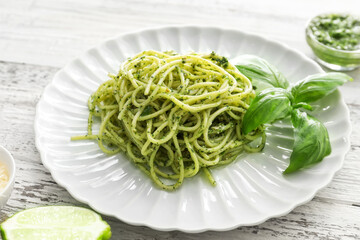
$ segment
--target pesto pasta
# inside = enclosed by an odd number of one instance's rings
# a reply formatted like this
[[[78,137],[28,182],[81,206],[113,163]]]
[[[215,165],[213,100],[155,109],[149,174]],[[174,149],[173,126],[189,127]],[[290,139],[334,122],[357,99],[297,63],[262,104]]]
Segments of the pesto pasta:
[[[150,50],[142,52],[122,63],[118,75],[109,75],[111,79],[100,85],[96,92],[91,95],[88,101],[89,112],[87,135],[72,137],[72,140],[92,139],[97,141],[102,151],[108,154],[123,152],[162,189],[173,190],[181,186],[185,178],[193,177],[202,170],[213,185],[217,184],[209,171],[212,167],[228,164],[234,160],[242,151],[255,152],[260,151],[265,145],[265,136],[262,125],[245,136],[241,130],[241,123],[244,115],[255,95],[251,82],[223,57],[219,56],[214,53],[206,54],[193,53],[182,55],[171,52],[159,52]],[[93,118],[100,118],[101,123],[97,134],[93,134]]]

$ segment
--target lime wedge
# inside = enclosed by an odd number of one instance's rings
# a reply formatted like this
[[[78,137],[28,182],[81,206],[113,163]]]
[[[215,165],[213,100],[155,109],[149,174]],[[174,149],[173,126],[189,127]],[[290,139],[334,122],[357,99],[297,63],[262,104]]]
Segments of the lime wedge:
[[[111,235],[110,227],[106,222],[102,220],[101,216],[93,211],[85,208],[70,206],[48,206],[44,207],[39,207],[26,210],[17,213],[1,224],[1,235],[4,240],[44,240],[42,239],[51,240],[105,240],[110,239]]]

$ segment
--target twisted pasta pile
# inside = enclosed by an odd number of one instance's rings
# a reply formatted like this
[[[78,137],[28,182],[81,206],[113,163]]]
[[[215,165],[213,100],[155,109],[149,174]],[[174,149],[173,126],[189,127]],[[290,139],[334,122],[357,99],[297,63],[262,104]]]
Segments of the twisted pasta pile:
[[[111,79],[101,85],[96,92],[91,95],[88,102],[89,114],[87,135],[72,137],[72,140],[89,139],[96,139],[100,147],[105,153],[114,154],[120,151],[125,152],[135,164],[139,167],[160,187],[167,190],[173,190],[182,185],[184,179],[196,175],[200,170],[204,171],[211,183],[215,185],[215,181],[208,168],[230,163],[244,150],[252,152],[259,151],[263,148],[265,141],[265,135],[261,127],[245,137],[241,131],[241,121],[252,99],[255,95],[250,81],[223,57],[214,54],[194,54],[180,55],[173,52],[159,52],[150,50],[142,52],[123,63],[117,76],[110,75]],[[101,122],[98,134],[93,134],[93,117],[101,117]],[[255,146],[249,145],[252,141],[262,136],[261,142]]]

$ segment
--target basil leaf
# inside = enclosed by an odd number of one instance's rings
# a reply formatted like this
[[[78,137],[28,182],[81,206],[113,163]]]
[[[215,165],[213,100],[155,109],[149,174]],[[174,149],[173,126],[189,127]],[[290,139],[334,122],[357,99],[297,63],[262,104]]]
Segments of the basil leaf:
[[[343,84],[348,81],[352,81],[351,77],[343,73],[323,73],[319,74],[312,75],[295,84],[291,89],[291,92],[293,96],[293,102],[294,104],[302,102],[308,103],[318,100],[334,91],[339,86]]]
[[[291,102],[285,89],[279,88],[270,88],[265,90],[264,90],[257,95],[246,112],[243,119],[242,126],[242,130],[243,134],[247,134],[254,130],[262,124],[266,123],[270,123],[278,119],[286,117],[291,111]]]
[[[289,85],[288,81],[286,79],[275,67],[270,64],[265,60],[259,57],[251,55],[243,55],[234,59],[235,65],[240,72],[242,73],[252,81],[253,86],[255,86],[257,91],[258,92],[270,87],[275,87],[282,88],[286,89]]]
[[[319,162],[323,160],[323,158],[331,153],[331,147],[329,138],[327,130],[325,126],[319,121],[313,117],[307,115],[307,114],[297,109],[292,111],[291,118],[294,128],[294,132],[295,140],[294,144],[293,151],[290,157],[290,163],[288,167],[284,172],[284,174],[291,173],[303,168]]]

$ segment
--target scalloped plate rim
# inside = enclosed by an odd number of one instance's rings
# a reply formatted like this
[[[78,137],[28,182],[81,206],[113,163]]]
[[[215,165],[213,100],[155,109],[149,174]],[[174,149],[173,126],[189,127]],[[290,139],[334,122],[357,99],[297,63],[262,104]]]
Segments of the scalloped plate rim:
[[[54,76],[52,81],[45,87],[36,107],[36,113],[34,122],[35,138],[35,144],[40,154],[43,165],[47,168],[56,182],[67,190],[72,197],[79,201],[88,205],[93,209],[98,212],[105,215],[114,217],[126,223],[136,226],[146,226],[159,231],[172,231],[177,230],[190,233],[197,233],[214,230],[215,231],[228,231],[243,226],[252,226],[260,224],[270,219],[286,215],[297,207],[306,203],[312,200],[318,191],[330,184],[334,176],[342,167],[346,154],[350,148],[350,142],[349,140],[352,129],[349,110],[340,92],[340,103],[346,112],[346,119],[347,131],[343,134],[346,139],[346,145],[341,153],[341,157],[340,162],[332,174],[328,175],[327,179],[322,182],[317,189],[314,189],[300,201],[294,204],[287,210],[266,216],[259,220],[245,224],[237,224],[235,223],[226,227],[206,227],[194,229],[186,229],[175,226],[168,226],[166,227],[146,222],[133,222],[110,212],[104,211],[98,208],[85,197],[76,193],[72,187],[60,180],[56,172],[49,166],[45,148],[40,141],[41,136],[41,132],[38,125],[39,121],[40,103],[43,102],[44,93],[53,85],[53,80],[65,69],[72,65],[76,61],[84,57],[89,51],[94,50],[108,42],[113,41],[128,35],[140,34],[149,31],[162,31],[170,29],[185,29],[183,28],[210,29],[224,31],[232,31],[239,32],[247,36],[250,36],[258,38],[266,42],[274,43],[287,50],[294,52],[305,61],[315,66],[319,72],[324,72],[320,66],[314,61],[298,50],[291,48],[285,44],[275,40],[270,40],[256,33],[251,33],[234,28],[225,28],[216,26],[194,25],[180,25],[170,25],[166,26],[145,28],[120,34],[114,37],[111,37],[90,48],[83,53],[76,57],[59,70]]]

